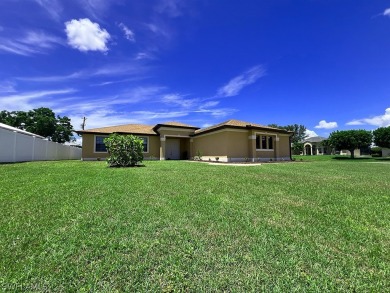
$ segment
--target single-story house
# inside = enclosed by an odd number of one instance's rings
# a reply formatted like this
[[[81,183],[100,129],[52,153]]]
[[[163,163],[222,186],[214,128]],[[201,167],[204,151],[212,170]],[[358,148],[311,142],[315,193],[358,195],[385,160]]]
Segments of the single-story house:
[[[86,130],[80,130],[76,132],[82,136],[82,160],[92,160],[103,159],[109,155],[104,144],[104,138],[114,133],[135,135],[144,140],[144,159],[171,160],[190,159],[199,156],[204,160],[227,162],[240,161],[249,161],[253,162],[260,161],[291,160],[290,138],[294,133],[285,130],[237,120],[230,120],[205,128],[201,128],[178,122],[168,122],[155,125],[131,124],[98,128]]]
[[[303,151],[303,155],[330,155],[332,151],[332,149],[323,145],[323,141],[327,139],[326,138],[318,136],[316,137],[312,137],[308,138],[303,141],[304,146]]]
[[[338,152],[335,151],[334,148],[328,146],[324,146],[323,141],[327,139],[326,138],[318,136],[316,137],[311,137],[304,140],[303,143],[304,148],[303,149],[303,155],[331,155],[338,154],[348,156],[352,155],[351,154],[349,150],[341,150]],[[359,149],[355,149],[354,152],[354,156],[357,157],[361,156],[361,150]]]
[[[382,157],[386,157],[390,156],[390,148],[382,148]]]

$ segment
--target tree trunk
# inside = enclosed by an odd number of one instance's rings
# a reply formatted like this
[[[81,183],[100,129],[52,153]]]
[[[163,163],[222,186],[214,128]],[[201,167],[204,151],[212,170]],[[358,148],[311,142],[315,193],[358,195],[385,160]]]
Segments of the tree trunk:
[[[354,149],[350,150],[349,150],[351,154],[351,159],[354,159]]]

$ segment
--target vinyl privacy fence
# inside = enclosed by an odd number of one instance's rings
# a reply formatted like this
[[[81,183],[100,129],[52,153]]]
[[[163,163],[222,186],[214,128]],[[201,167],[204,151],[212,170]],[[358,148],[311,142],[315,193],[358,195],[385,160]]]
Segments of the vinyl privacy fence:
[[[81,148],[73,147],[45,140],[39,137],[29,135],[6,129],[0,128],[0,162],[14,162],[33,161],[56,160],[66,160],[81,159]]]

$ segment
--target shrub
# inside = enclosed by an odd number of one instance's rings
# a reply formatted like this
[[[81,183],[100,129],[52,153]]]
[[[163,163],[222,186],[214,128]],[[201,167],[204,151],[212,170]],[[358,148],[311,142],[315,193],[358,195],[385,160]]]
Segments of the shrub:
[[[201,161],[202,159],[202,153],[199,149],[196,154],[196,156],[197,160]]]
[[[110,167],[124,167],[135,166],[143,161],[143,140],[138,137],[131,135],[125,135],[113,134],[104,140],[109,156],[107,159],[107,162]]]

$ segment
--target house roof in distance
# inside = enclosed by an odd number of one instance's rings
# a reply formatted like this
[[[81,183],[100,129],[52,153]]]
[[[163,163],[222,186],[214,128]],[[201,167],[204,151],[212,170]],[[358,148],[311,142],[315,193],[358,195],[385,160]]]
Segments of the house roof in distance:
[[[324,137],[316,136],[318,137],[310,137],[304,140],[304,144],[306,142],[312,143],[321,142],[327,139]]]

